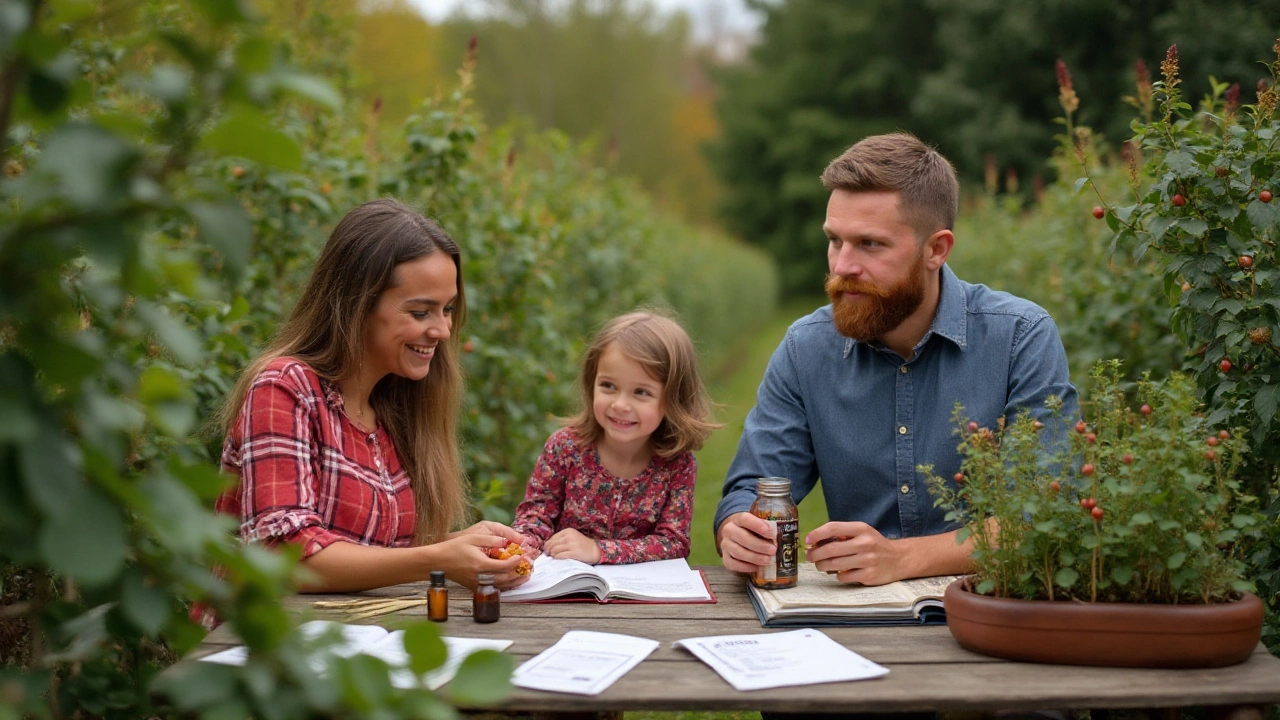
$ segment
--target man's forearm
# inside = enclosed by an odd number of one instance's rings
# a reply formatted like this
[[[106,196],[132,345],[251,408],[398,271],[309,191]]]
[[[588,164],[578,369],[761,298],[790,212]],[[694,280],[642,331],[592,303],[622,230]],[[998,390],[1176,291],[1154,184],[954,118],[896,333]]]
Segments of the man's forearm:
[[[971,572],[974,568],[971,556],[973,545],[971,538],[962,543],[957,543],[958,530],[937,535],[905,538],[898,540],[904,547],[902,570],[904,579],[942,575],[956,575]]]

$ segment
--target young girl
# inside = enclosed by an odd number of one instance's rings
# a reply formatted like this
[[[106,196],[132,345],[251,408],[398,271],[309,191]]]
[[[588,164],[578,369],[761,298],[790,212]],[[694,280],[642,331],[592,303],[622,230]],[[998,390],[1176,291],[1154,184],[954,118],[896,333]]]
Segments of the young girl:
[[[549,438],[528,483],[524,500],[518,507],[513,528],[531,538],[530,544],[557,558],[571,558],[593,564],[631,563],[688,556],[696,462],[693,454],[716,426],[710,418],[711,404],[696,368],[696,354],[688,335],[676,321],[650,312],[633,312],[607,322],[586,351],[580,381],[584,409]]]

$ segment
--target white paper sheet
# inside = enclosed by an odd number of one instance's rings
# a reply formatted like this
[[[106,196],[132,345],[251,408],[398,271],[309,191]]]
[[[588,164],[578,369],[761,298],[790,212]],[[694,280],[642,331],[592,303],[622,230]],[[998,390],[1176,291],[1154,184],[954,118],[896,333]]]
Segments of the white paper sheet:
[[[409,668],[409,657],[403,643],[404,630],[389,632],[380,626],[347,624],[317,619],[300,625],[298,631],[309,640],[314,640],[334,627],[341,632],[342,641],[326,648],[330,655],[346,658],[358,654],[367,654],[378,658],[392,666],[391,681],[396,688],[407,689],[422,685],[434,691],[453,678],[465,657],[478,650],[487,649],[501,651],[513,644],[512,640],[470,638],[445,636],[441,638],[447,647],[447,659],[443,665],[418,678]],[[230,665],[244,665],[248,657],[247,647],[237,646],[198,659],[202,661]],[[325,672],[325,657],[317,656],[309,659],[309,664],[318,672]]]
[[[675,641],[674,646],[685,648],[712,668],[736,689],[742,691],[789,686],[867,679],[885,675],[890,671],[847,649],[818,630],[802,629],[787,632],[699,637]]]
[[[589,695],[598,695],[660,646],[657,641],[628,635],[583,631],[569,631],[559,641],[517,668],[511,682],[520,687],[557,692]]]

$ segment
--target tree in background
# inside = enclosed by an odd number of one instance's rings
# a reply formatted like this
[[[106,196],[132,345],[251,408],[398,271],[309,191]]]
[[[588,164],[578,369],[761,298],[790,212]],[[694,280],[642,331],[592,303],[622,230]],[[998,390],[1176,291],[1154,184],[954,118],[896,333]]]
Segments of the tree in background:
[[[691,41],[689,21],[683,14],[660,14],[651,3],[634,0],[573,0],[559,4],[537,0],[487,0],[478,15],[453,17],[441,25],[440,66],[448,68],[458,66],[469,37],[475,36],[485,50],[477,65],[477,104],[489,124],[501,124],[516,117],[527,118],[537,130],[557,128],[577,140],[593,139],[597,156],[623,173],[635,176],[660,205],[693,220],[710,220],[715,200],[714,181],[697,146],[718,131],[711,109],[713,88],[707,83]]]
[[[764,17],[761,39],[746,64],[723,72],[723,98],[718,107],[723,133],[710,154],[723,189],[722,215],[731,229],[766,248],[781,264],[786,293],[811,292],[823,274],[821,222],[826,196],[817,180],[823,165],[844,148],[869,134],[905,128],[937,146],[970,181],[982,178],[987,160],[1024,178],[1049,172],[1058,110],[1053,69],[1057,57],[1071,65],[1077,88],[1093,100],[1079,118],[1116,142],[1128,137],[1124,96],[1132,94],[1135,60],[1144,59],[1153,66],[1170,44],[1177,42],[1188,59],[1189,97],[1209,92],[1208,76],[1251,87],[1267,72],[1255,60],[1266,54],[1280,21],[1280,4],[1244,0],[1159,2],[1146,0],[992,3],[985,0],[906,0],[900,3],[854,0],[794,0],[780,4],[749,0]]]

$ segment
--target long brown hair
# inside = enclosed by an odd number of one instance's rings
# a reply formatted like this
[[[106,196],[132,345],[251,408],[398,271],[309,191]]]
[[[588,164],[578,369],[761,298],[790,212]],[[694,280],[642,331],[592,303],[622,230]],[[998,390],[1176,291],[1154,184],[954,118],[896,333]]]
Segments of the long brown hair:
[[[650,447],[656,455],[666,458],[687,450],[698,450],[713,430],[721,426],[712,420],[712,404],[698,371],[696,351],[687,333],[676,320],[653,311],[637,311],[617,317],[605,324],[593,339],[584,355],[579,381],[584,410],[565,422],[581,442],[594,446],[605,434],[595,416],[593,406],[596,377],[601,357],[608,348],[615,345],[622,354],[640,364],[652,378],[663,384],[664,418],[651,436]]]
[[[458,445],[458,428],[462,391],[462,374],[455,340],[466,319],[460,248],[437,224],[395,199],[384,198],[362,204],[348,212],[334,228],[290,316],[258,358],[248,365],[221,409],[218,422],[225,434],[238,417],[253,382],[269,363],[283,356],[294,357],[310,366],[321,377],[332,382],[354,374],[363,356],[366,324],[384,290],[391,284],[397,265],[441,252],[449,254],[457,270],[457,293],[450,340],[439,343],[428,376],[419,382],[388,374],[372,389],[370,403],[390,435],[413,489],[417,511],[415,542],[423,544],[437,540],[466,519],[468,503]]]

